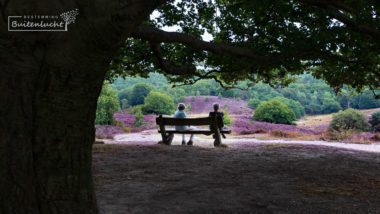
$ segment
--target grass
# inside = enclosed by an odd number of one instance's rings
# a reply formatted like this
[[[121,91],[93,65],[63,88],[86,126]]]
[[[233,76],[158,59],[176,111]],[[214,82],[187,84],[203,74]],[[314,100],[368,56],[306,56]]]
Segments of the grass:
[[[327,114],[325,115],[316,115],[306,116],[296,122],[298,127],[304,127],[317,126],[328,125],[332,120],[332,118],[333,114]],[[367,117],[368,117],[373,113],[377,111],[380,111],[380,108],[376,108],[378,109],[358,110],[362,113]]]

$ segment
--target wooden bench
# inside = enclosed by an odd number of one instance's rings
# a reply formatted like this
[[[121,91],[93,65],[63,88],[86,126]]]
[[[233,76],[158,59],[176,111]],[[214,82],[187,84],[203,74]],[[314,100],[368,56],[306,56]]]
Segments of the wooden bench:
[[[194,134],[213,135],[214,139],[214,146],[218,146],[222,144],[221,135],[230,134],[231,130],[223,128],[224,129],[219,129],[217,123],[217,117],[192,118],[180,118],[164,117],[161,115],[156,118],[156,123],[159,127],[158,131],[162,137],[162,143],[167,145],[171,144],[175,134]],[[194,130],[177,131],[174,127],[172,128],[166,128],[166,126],[209,126],[206,128],[198,128]]]

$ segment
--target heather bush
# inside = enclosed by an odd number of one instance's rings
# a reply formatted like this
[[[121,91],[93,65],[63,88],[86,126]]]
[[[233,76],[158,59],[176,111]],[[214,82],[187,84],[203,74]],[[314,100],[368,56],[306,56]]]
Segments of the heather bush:
[[[284,103],[278,100],[273,99],[275,100],[266,101],[261,103],[257,108],[254,115],[254,119],[258,121],[262,121],[267,122],[279,124],[292,124],[296,119],[296,117],[293,111]]]
[[[291,132],[279,130],[273,130],[269,132],[270,135],[274,137],[285,138],[296,138],[301,136],[302,135],[296,132]]]
[[[380,134],[374,134],[370,139],[374,141],[378,141],[376,142],[380,141]]]
[[[101,93],[98,99],[95,124],[102,125],[109,125],[113,124],[113,114],[119,110],[119,101],[118,99],[116,90],[107,82],[105,82],[102,89]]]
[[[336,131],[341,132],[345,130],[364,131],[368,130],[369,126],[364,115],[360,112],[356,110],[352,109],[347,109],[343,111],[341,111],[333,115],[333,119],[330,124],[329,127],[330,131]]]
[[[380,132],[380,111],[376,111],[378,112],[373,113],[371,116],[369,123],[370,123],[373,130],[377,132]]]
[[[96,128],[95,137],[99,139],[113,139],[113,138],[116,134],[120,134],[125,132],[120,127],[109,125],[96,125],[95,128]]]
[[[354,130],[352,129],[345,130],[341,130],[337,131],[337,130],[330,129],[330,130],[324,133],[321,138],[323,140],[341,141],[349,139],[354,135]]]
[[[145,99],[144,103],[145,103],[143,107],[142,108],[143,113],[146,114],[152,113],[155,114],[173,114],[175,110],[176,107],[173,98],[167,94],[166,94],[162,92],[155,91],[151,91]]]
[[[138,105],[131,107],[128,109],[128,113],[133,114],[133,115],[137,114],[137,113],[142,111],[143,105]]]

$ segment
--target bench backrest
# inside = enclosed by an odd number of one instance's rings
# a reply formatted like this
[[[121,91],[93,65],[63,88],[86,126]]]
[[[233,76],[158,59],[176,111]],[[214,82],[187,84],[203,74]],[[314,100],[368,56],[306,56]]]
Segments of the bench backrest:
[[[208,125],[212,126],[217,123],[216,118],[211,117],[195,118],[178,118],[166,117],[162,117],[162,115],[160,115],[160,116],[156,118],[156,121],[157,125],[166,126],[197,126]]]

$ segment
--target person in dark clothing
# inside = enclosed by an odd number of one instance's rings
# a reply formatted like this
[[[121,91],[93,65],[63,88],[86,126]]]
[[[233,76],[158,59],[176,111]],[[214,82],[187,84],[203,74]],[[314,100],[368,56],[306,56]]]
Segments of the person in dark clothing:
[[[219,129],[222,129],[224,127],[224,123],[223,120],[224,114],[223,112],[219,112],[219,105],[218,103],[214,103],[213,105],[213,109],[214,111],[209,113],[209,117],[217,117],[217,124]]]
[[[221,130],[227,127],[224,126],[223,116],[224,118],[224,114],[223,112],[219,112],[219,105],[218,103],[214,103],[213,105],[213,109],[214,111],[209,113],[209,117],[217,117],[217,127]],[[227,137],[223,134],[225,133],[221,133],[222,137],[225,138]],[[212,129],[212,127],[209,128]],[[215,139],[215,136],[214,137]]]

